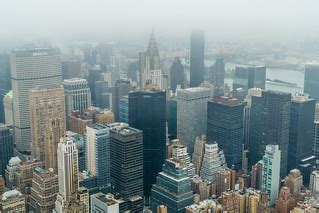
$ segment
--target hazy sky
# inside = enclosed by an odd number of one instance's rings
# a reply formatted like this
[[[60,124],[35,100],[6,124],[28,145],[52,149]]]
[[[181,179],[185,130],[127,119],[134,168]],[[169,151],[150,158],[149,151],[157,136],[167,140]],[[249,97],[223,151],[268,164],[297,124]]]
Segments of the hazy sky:
[[[269,38],[305,39],[319,37],[319,0],[313,0],[188,0],[0,0],[0,39],[14,35],[21,35],[63,38],[97,38],[101,37],[110,38],[129,39],[150,32],[153,26],[155,33],[173,35],[186,35],[193,28],[200,28],[206,31],[207,35],[219,38]]]

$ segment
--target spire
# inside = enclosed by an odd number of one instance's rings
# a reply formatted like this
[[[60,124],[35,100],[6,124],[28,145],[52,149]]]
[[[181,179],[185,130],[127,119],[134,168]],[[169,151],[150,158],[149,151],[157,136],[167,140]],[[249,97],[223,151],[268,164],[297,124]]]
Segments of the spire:
[[[159,53],[157,45],[155,38],[154,32],[152,28],[151,38],[150,36],[150,38],[147,49],[146,54],[151,57],[158,56],[159,58]]]

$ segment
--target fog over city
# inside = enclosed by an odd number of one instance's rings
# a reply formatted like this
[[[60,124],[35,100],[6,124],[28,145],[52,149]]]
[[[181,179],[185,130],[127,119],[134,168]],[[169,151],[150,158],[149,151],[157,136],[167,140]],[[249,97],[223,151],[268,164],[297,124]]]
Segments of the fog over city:
[[[65,40],[83,39],[94,40],[127,40],[148,37],[152,28],[161,36],[167,36],[184,38],[188,37],[191,29],[198,28],[205,30],[207,39],[233,39],[284,40],[289,41],[298,40],[317,39],[319,34],[318,10],[319,2],[315,0],[300,1],[296,0],[226,0],[222,1],[216,0],[141,0],[57,0],[53,1],[33,0],[24,1],[20,0],[2,0],[0,10],[0,40],[15,37],[27,39],[34,38]]]

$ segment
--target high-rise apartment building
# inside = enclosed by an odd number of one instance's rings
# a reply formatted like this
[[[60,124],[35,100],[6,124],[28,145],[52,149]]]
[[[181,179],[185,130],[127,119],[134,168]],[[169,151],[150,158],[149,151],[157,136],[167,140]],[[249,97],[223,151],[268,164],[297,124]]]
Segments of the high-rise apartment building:
[[[88,88],[88,83],[86,79],[74,78],[70,79],[65,79],[63,82],[64,91],[65,95],[65,111],[67,123],[69,129],[69,117],[73,111],[78,111],[82,113],[91,106],[91,94],[89,86]]]
[[[303,163],[304,160],[309,158],[313,156],[312,150],[314,142],[313,139],[314,130],[313,126],[315,115],[315,108],[316,102],[314,99],[310,99],[308,95],[298,94],[292,97],[290,117],[289,143],[288,157],[288,171],[297,168],[302,169],[302,173],[308,165],[308,173],[303,175],[309,176],[313,165],[307,163]]]
[[[236,67],[235,72],[235,76],[233,84],[233,90],[235,90],[239,88],[241,88],[247,91],[249,89],[254,88],[258,88],[265,89],[266,75],[266,68],[265,66],[259,67],[261,66],[257,66],[255,67]]]
[[[292,196],[290,190],[287,186],[285,186],[281,188],[280,191],[278,198],[276,201],[275,210],[275,212],[287,213],[291,212],[291,211],[295,206],[296,201]]]
[[[203,82],[204,78],[204,68],[205,70],[204,59],[205,39],[203,31],[197,30],[198,31],[194,31],[191,33],[190,60],[190,87],[197,87]]]
[[[138,205],[131,208],[131,211],[136,212],[143,211],[143,135],[142,131],[130,127],[126,124],[121,123],[117,124],[111,125],[110,133],[111,161],[111,182],[113,193],[126,201],[134,199],[139,199],[140,201]]]
[[[175,93],[178,85],[183,89],[185,85],[184,79],[185,81],[184,75],[184,71],[183,66],[180,59],[177,57],[176,56],[171,67],[170,72],[170,90],[171,90]]]
[[[315,99],[318,103],[319,99],[318,89],[319,87],[319,65],[313,64],[309,64],[305,67],[304,86],[304,93],[309,94],[311,98]]]
[[[217,195],[221,195],[222,193],[230,190],[234,190],[235,188],[235,182],[236,174],[234,170],[228,169],[224,169],[219,171],[218,170],[217,177]]]
[[[8,126],[0,123],[0,175],[5,176],[5,171],[6,167],[9,162],[9,161],[13,155],[13,133],[12,129]]]
[[[114,114],[115,117],[115,121],[119,121],[119,107],[120,99],[128,95],[128,94],[131,90],[131,87],[130,80],[126,79],[118,79],[115,84],[112,94],[112,110]]]
[[[263,165],[262,161],[259,161],[259,162],[252,166],[251,177],[251,187],[257,190],[262,190],[262,185],[263,169]]]
[[[227,164],[229,168],[233,166],[239,171],[242,167],[242,160],[243,138],[243,126],[244,110],[244,106],[238,99],[220,96],[215,96],[212,101],[208,101],[207,108],[207,134],[208,140],[215,141],[217,142],[220,148],[224,151]]]
[[[298,192],[303,186],[303,177],[300,171],[301,170],[296,169],[292,169],[294,170],[291,170],[287,177],[284,179],[284,183],[290,190],[290,194],[291,192],[292,196],[296,196]]]
[[[57,149],[60,138],[65,137],[66,131],[65,112],[64,95],[64,91],[62,87],[58,86],[42,86],[29,90],[29,102],[30,122],[32,142],[31,151],[33,159],[36,159],[44,162],[45,169],[53,168],[54,171],[57,172]]]
[[[291,99],[291,94],[282,92],[274,91],[262,91],[261,97],[256,96],[252,96],[252,102],[250,118],[249,160],[251,166],[257,162],[261,159],[264,152],[265,148],[268,144],[272,144],[279,145],[281,152],[280,173],[280,177],[284,178],[287,174],[289,133],[290,123]]]
[[[209,142],[205,144],[205,149],[204,153],[205,153],[202,161],[202,165],[200,169],[200,177],[205,180],[213,183],[216,184],[217,180],[217,176],[218,172],[226,168],[225,156],[223,151],[219,149],[218,145],[215,141],[214,143]]]
[[[192,154],[194,149],[194,145],[196,137],[207,133],[207,102],[211,96],[211,91],[209,88],[201,87],[194,87],[196,88],[191,88],[179,90],[177,96],[177,138],[184,142],[182,143],[187,146],[189,153]]]
[[[262,189],[268,193],[269,197],[269,201],[270,207],[274,205],[278,196],[280,179],[280,166],[281,150],[279,150],[279,145],[267,145],[265,151],[265,153],[263,157],[263,170],[262,185]]]
[[[157,174],[161,171],[164,160],[166,157],[166,92],[161,90],[147,90],[145,91],[141,91],[129,93],[129,125],[134,128],[136,128],[143,131],[143,151],[144,161],[143,159],[144,167],[144,196],[149,197],[150,195],[151,186],[155,183]]]
[[[39,167],[38,167],[34,169],[32,182],[31,193],[29,197],[29,206],[32,211],[41,213],[52,212],[55,206],[55,201],[59,190],[58,181],[58,177],[55,171],[51,168],[47,170],[44,170]]]
[[[96,123],[91,125],[86,126],[86,132],[85,139],[87,158],[87,170],[92,174],[97,176],[98,186],[104,188],[109,187],[111,182],[110,175],[110,144],[109,131],[109,127],[101,124]]]
[[[62,138],[58,146],[58,178],[59,192],[55,204],[55,210],[57,213],[72,212],[85,212],[86,208],[84,204],[79,201],[78,196],[78,190],[79,186],[78,179],[79,181],[78,160],[78,155],[76,146],[74,142],[68,138]]]
[[[156,184],[153,185],[151,193],[151,207],[152,211],[157,212],[157,207],[164,204],[167,208],[167,212],[172,212],[181,213],[185,212],[185,207],[193,203],[193,193],[191,190],[191,181],[187,173],[187,169],[183,161],[176,159],[173,158],[165,160],[162,172],[161,171],[157,177]]]
[[[29,89],[31,89],[40,86],[45,86],[54,84],[58,84],[62,82],[62,74],[60,54],[60,49],[51,49],[46,49],[22,50],[13,51],[11,55],[11,74],[13,97],[14,121],[15,142],[18,150],[22,153],[30,154],[31,148],[31,137],[29,105]]]

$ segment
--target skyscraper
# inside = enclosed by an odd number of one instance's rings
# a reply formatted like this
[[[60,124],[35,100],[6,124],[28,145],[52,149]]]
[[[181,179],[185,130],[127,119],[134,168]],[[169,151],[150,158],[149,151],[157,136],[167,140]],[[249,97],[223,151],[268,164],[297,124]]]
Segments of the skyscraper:
[[[5,171],[6,167],[9,162],[9,161],[13,155],[13,130],[9,128],[10,127],[0,123],[0,175],[5,176]]]
[[[253,96],[252,98],[252,102],[250,118],[250,130],[249,157],[250,165],[254,164],[261,159],[265,149],[266,145],[271,144],[279,145],[281,152],[281,162],[280,177],[283,178],[287,175],[288,149],[289,135],[290,121],[291,99],[291,94],[275,91],[262,91],[261,97]]]
[[[44,162],[44,166],[46,169],[53,168],[56,173],[57,171],[57,149],[60,138],[65,137],[66,131],[65,113],[64,94],[64,89],[60,86],[44,86],[29,90],[30,123],[32,140],[31,152],[33,158]]]
[[[98,186],[104,188],[109,187],[111,182],[110,175],[110,144],[109,131],[109,127],[108,127],[98,123],[86,126],[86,131],[85,140],[87,155],[87,170],[92,174],[97,176]]]
[[[167,109],[166,118],[168,130],[169,137],[171,140],[177,138],[177,103],[176,96],[173,96],[169,99],[167,99]]]
[[[236,67],[235,72],[235,76],[233,86],[233,90],[238,89],[236,88],[241,88],[247,91],[249,89],[254,88],[258,88],[265,89],[266,73],[266,68],[265,66],[259,67],[261,66],[256,66],[254,67]]]
[[[55,201],[59,190],[58,181],[58,176],[55,171],[51,168],[47,170],[45,170],[39,167],[38,167],[34,169],[32,182],[31,193],[29,197],[29,202],[30,210],[41,213],[52,212],[55,206]]]
[[[78,173],[78,155],[76,146],[74,142],[68,138],[62,138],[58,146],[58,176],[59,192],[55,204],[55,210],[57,213],[72,212],[85,212],[86,207],[83,203],[79,203],[78,196],[77,198],[79,185],[78,180],[79,180]]]
[[[281,150],[279,150],[279,145],[267,145],[265,151],[265,153],[263,157],[263,170],[262,185],[262,189],[268,193],[270,206],[274,205],[278,195],[279,190],[280,176],[280,171],[281,165],[280,167],[281,157]]]
[[[207,133],[207,102],[210,98],[211,94],[211,90],[209,88],[199,87],[191,88],[180,90],[178,91],[177,98],[177,138],[184,142],[182,143],[187,146],[190,155],[192,155],[194,148],[195,138],[202,135]]]
[[[252,166],[251,177],[251,187],[257,190],[261,190],[262,188],[262,179],[263,165],[262,161],[259,161],[259,162]]]
[[[225,68],[225,64],[223,58],[217,58],[215,64],[214,64],[209,68],[210,70],[210,81],[214,86],[214,95],[217,96],[223,96],[224,94],[224,84]]]
[[[208,101],[207,108],[207,134],[208,140],[215,141],[217,142],[220,148],[224,151],[227,164],[229,168],[234,165],[237,170],[241,170],[242,160],[243,136],[243,127],[244,105],[240,103],[238,99],[234,98],[230,98],[221,96],[215,96],[212,101]]]
[[[181,62],[179,58],[177,57],[176,56],[171,67],[170,72],[170,89],[175,93],[177,85],[180,85],[183,90],[184,86],[184,70]]]
[[[82,113],[91,106],[91,94],[89,86],[88,88],[88,83],[86,79],[74,78],[70,79],[65,79],[63,82],[64,91],[65,95],[65,111],[68,128],[69,128],[69,117],[73,111],[78,111]]]
[[[167,212],[181,213],[185,212],[185,207],[193,203],[193,193],[191,190],[191,181],[187,174],[187,169],[183,161],[176,159],[173,158],[165,160],[163,167],[162,172],[160,172],[156,179],[157,179],[156,184],[153,185],[151,195],[151,208],[153,212],[157,212],[157,207],[164,204],[167,208]]]
[[[316,170],[312,172],[310,176],[310,181],[309,188],[312,192],[315,197],[318,198],[319,196],[319,171],[317,170]]]
[[[95,106],[104,109],[109,108],[111,107],[110,102],[111,104],[111,94],[110,90],[108,86],[108,82],[104,81],[96,81],[95,84]]]
[[[202,165],[205,152],[206,138],[205,134],[200,136],[197,136],[195,142],[194,147],[194,151],[192,157],[192,162],[195,168],[195,171],[197,175],[200,175],[200,172]]]
[[[11,85],[11,80],[10,63],[10,59],[9,54],[0,54],[0,123],[4,123],[5,122],[4,111],[3,99],[6,93],[12,88]]]
[[[130,118],[128,118],[129,108],[128,110],[129,105],[128,100],[128,96],[122,96],[124,97],[120,99],[119,106],[119,122],[129,123],[128,119]]]
[[[315,108],[316,102],[314,99],[310,99],[308,95],[298,94],[292,97],[290,117],[289,143],[288,157],[288,171],[296,168],[300,169],[300,165],[304,170],[306,165],[303,165],[302,160],[306,159],[312,156],[313,140],[314,129],[313,127],[315,112]],[[312,165],[309,165],[307,177],[312,169]]]
[[[315,99],[318,103],[319,99],[319,95],[318,91],[319,85],[319,65],[313,64],[309,64],[305,67],[304,86],[304,93],[309,94],[311,98]]]
[[[142,87],[140,88],[144,88],[146,84],[150,84],[155,85],[159,88],[163,89],[163,82],[164,84],[163,74],[160,67],[160,59],[158,47],[155,38],[154,32],[152,31],[150,39],[145,54],[145,67],[143,71],[139,74],[142,74]]]
[[[155,183],[157,174],[161,171],[162,165],[166,156],[166,95],[165,91],[159,90],[148,90],[146,91],[141,91],[133,92],[129,93],[129,125],[133,127],[143,131],[143,151],[144,161],[143,159],[144,167],[144,196],[149,197],[150,195],[151,185]]]
[[[139,199],[140,201],[138,206],[132,207],[130,211],[137,212],[143,211],[143,135],[142,131],[130,127],[126,124],[119,124],[110,128],[111,164],[111,182],[113,193],[117,195],[126,201],[130,199]]]
[[[205,32],[197,30],[199,31],[192,31],[191,36],[190,57],[190,87],[196,87],[200,85],[203,82],[204,78],[204,54],[205,42],[204,33]]]
[[[60,55],[60,49],[51,49],[46,49],[22,50],[13,51],[11,55],[11,75],[13,94],[14,124],[15,140],[18,151],[29,154],[31,150],[31,138],[29,106],[29,97],[28,90],[38,86],[43,86],[61,83],[62,81],[62,73]]]
[[[127,79],[118,79],[115,84],[112,94],[112,110],[114,114],[115,118],[115,121],[119,121],[119,103],[121,98],[128,95],[128,94],[131,90],[131,85],[129,80]]]

